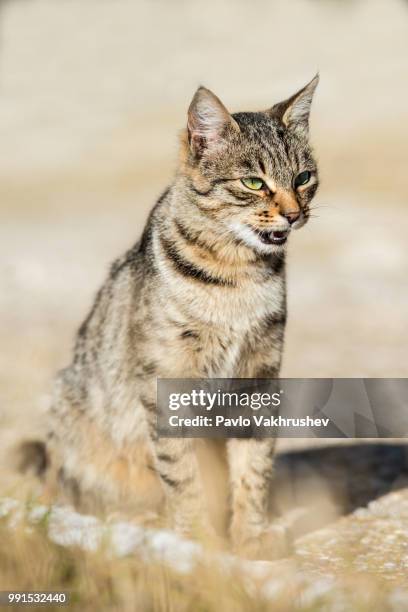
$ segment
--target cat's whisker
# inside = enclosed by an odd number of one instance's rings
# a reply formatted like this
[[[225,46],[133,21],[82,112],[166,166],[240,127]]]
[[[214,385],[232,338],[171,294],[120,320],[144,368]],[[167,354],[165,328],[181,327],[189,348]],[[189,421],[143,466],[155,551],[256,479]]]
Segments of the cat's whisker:
[[[319,209],[321,208],[326,209],[330,211],[335,211],[335,212],[343,210],[338,206],[330,204],[314,204],[310,207],[313,209]]]

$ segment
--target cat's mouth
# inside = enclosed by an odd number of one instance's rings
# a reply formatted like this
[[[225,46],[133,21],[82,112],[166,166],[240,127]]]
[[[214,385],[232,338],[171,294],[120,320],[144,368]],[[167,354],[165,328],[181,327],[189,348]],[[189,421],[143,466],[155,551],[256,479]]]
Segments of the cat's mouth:
[[[283,245],[287,240],[289,234],[289,230],[282,230],[260,231],[253,228],[256,233],[258,237],[264,244],[269,245]]]

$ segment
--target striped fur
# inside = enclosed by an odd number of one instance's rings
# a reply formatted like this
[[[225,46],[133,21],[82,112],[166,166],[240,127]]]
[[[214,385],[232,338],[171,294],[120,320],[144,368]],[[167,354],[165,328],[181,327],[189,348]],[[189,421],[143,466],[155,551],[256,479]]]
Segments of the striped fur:
[[[164,493],[176,527],[182,531],[196,527],[209,528],[208,506],[215,500],[206,496],[198,455],[191,440],[159,439],[156,433],[156,377],[275,377],[279,375],[286,318],[285,244],[266,243],[261,237],[272,232],[287,232],[306,223],[318,181],[316,165],[308,141],[308,117],[312,94],[317,83],[317,78],[292,98],[263,112],[230,114],[214,94],[203,88],[198,89],[189,109],[187,130],[182,135],[180,161],[174,181],[154,206],[140,241],[112,266],[108,278],[98,294],[91,311],[77,334],[73,362],[57,377],[50,420],[51,425],[47,451],[51,459],[48,482],[51,491],[75,491],[75,499],[84,504],[89,498],[111,507],[138,509],[152,497],[160,505]],[[263,542],[267,527],[267,507],[269,479],[272,467],[273,443],[269,440],[231,440],[221,453],[229,475],[231,514],[230,533],[234,544],[244,550],[248,543]],[[264,187],[259,191],[251,191],[240,180],[247,177],[261,177]],[[295,188],[294,177],[306,170],[310,172],[309,184]]]

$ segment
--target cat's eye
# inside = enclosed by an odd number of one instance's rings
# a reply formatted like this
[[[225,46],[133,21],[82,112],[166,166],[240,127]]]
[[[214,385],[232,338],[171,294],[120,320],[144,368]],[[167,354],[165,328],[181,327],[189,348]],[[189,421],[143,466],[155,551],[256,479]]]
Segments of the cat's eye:
[[[245,178],[241,179],[242,184],[248,188],[252,190],[260,190],[263,188],[264,184],[263,180],[259,178],[255,177],[251,177],[249,178]]]
[[[309,171],[304,171],[299,174],[295,177],[294,184],[295,188],[297,188],[300,186],[307,184],[310,180],[311,176],[311,172]]]

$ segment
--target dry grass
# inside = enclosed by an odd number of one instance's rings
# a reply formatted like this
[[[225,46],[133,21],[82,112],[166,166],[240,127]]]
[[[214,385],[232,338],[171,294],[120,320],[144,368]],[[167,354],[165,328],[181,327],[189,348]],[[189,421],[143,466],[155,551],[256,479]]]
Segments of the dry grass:
[[[47,536],[47,518],[36,524],[22,522],[11,528],[3,517],[0,522],[0,590],[63,591],[69,593],[70,600],[69,609],[84,611],[157,612],[262,612],[266,611],[283,612],[297,610],[304,612],[335,611],[371,612],[404,611],[408,602],[408,592],[403,590],[406,578],[402,575],[383,576],[379,570],[382,560],[380,547],[363,571],[356,569],[357,556],[366,555],[363,541],[359,542],[359,534],[351,534],[330,550],[329,537],[303,544],[292,558],[260,566],[227,568],[214,558],[197,564],[190,573],[181,573],[164,564],[149,562],[134,555],[122,558],[113,557],[107,546],[95,552],[88,552],[75,547],[67,548],[51,542]],[[386,533],[378,535],[386,538]]]
[[[58,546],[48,540],[41,526],[36,527],[28,532],[21,528],[12,532],[3,524],[0,529],[2,545],[0,552],[0,589],[68,591],[70,595],[71,607],[82,611],[107,610],[150,610],[154,611],[215,610],[221,609],[226,611],[265,610],[265,603],[247,594],[241,581],[235,581],[231,576],[227,579],[214,568],[200,568],[190,575],[180,575],[161,565],[147,564],[135,558],[113,559],[103,552],[91,553],[76,549],[69,549]]]

